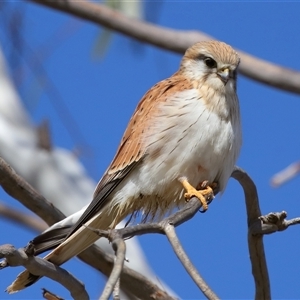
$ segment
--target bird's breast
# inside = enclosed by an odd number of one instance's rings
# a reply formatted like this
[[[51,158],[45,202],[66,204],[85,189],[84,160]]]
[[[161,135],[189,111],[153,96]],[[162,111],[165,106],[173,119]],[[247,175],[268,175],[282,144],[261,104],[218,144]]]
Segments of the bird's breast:
[[[119,203],[123,200],[130,198],[132,207],[141,208],[152,215],[158,212],[162,215],[173,208],[184,203],[184,190],[178,179],[185,176],[191,184],[196,187],[202,181],[207,180],[211,182],[217,180],[222,191],[228,181],[238,155],[240,146],[240,131],[239,124],[225,120],[212,110],[207,108],[204,102],[196,91],[190,90],[175,95],[160,105],[148,125],[151,129],[143,137],[142,141],[146,150],[146,155],[139,167],[132,172],[129,178],[122,183],[122,187],[114,199]]]
[[[160,108],[151,125],[152,129],[150,135],[144,138],[148,146],[147,152],[149,154],[145,163],[149,165],[149,170],[153,175],[155,179],[163,181],[173,187],[175,181],[181,176],[187,177],[192,184],[196,185],[202,180],[210,180],[208,181],[220,180],[221,188],[224,188],[237,158],[240,149],[241,139],[239,119],[229,120],[222,118],[219,113],[206,105],[202,98],[196,90],[190,90],[180,93],[172,98],[166,103],[162,103]]]

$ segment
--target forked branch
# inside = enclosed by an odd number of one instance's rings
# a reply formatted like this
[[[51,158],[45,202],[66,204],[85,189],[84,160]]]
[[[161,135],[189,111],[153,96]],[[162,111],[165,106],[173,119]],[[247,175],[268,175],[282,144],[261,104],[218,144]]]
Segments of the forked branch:
[[[198,212],[202,205],[202,203],[194,196],[183,208],[160,222],[141,224],[131,226],[120,229],[115,229],[108,232],[91,228],[89,229],[95,232],[101,237],[108,237],[112,243],[120,243],[120,239],[123,240],[138,235],[148,234],[152,233],[165,234],[168,238],[172,246],[174,251],[188,273],[199,288],[208,299],[213,300],[219,299],[215,293],[210,288],[199,273],[188,257],[176,235],[175,231],[175,227],[189,220]],[[106,286],[110,286],[110,294],[105,294],[106,297],[100,298],[102,300],[106,300],[110,296],[113,287],[117,281],[115,276],[111,276],[108,281]],[[112,274],[119,272],[119,269],[122,268],[121,262],[118,258],[118,262],[116,259],[114,266],[115,272],[113,270]],[[124,250],[123,256],[125,259],[125,247]],[[205,197],[208,198],[209,194]]]

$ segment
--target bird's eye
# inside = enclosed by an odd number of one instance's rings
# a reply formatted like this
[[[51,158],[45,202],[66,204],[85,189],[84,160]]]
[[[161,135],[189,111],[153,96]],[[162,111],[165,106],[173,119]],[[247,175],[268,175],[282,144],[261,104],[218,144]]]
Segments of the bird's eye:
[[[218,67],[217,66],[217,64],[215,60],[209,57],[206,57],[204,60],[205,63],[207,67],[212,68]]]

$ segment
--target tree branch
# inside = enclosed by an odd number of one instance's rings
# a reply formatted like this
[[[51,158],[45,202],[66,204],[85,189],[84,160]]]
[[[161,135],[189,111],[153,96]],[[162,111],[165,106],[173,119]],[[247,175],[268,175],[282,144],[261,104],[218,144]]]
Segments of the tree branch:
[[[259,220],[260,221],[261,211],[260,210],[258,196],[255,184],[246,172],[239,167],[235,167],[235,168],[231,176],[239,182],[243,188],[245,197],[246,206],[248,221],[248,244],[253,277],[255,282],[255,299],[259,300],[262,299],[271,299],[270,285],[267,265],[265,255],[263,241],[263,235],[253,235],[251,231],[251,226]]]
[[[32,274],[39,276],[46,276],[58,282],[71,292],[70,293],[74,299],[79,300],[90,299],[84,287],[84,284],[78,281],[75,277],[65,270],[60,267],[56,266],[50,262],[43,259],[39,257],[31,256],[27,255],[23,249],[16,249],[10,245],[4,245],[0,247],[0,258],[5,258],[5,260],[1,262],[0,269],[2,269],[8,265],[11,266],[23,266]]]
[[[41,232],[47,229],[48,227],[44,221],[37,217],[27,213],[22,212],[22,211],[11,208],[8,206],[0,202],[0,215],[10,221],[21,225],[31,229],[37,232]]]
[[[116,255],[115,261],[114,262],[114,266],[112,271],[105,286],[104,290],[100,298],[100,300],[108,300],[120,278],[121,273],[123,269],[124,265],[126,249],[126,245],[125,242],[116,231],[113,231],[113,236],[111,237],[112,243],[112,247],[114,248]]]
[[[185,252],[178,238],[177,237],[174,226],[170,224],[166,224],[165,229],[165,234],[167,235],[168,239],[171,244],[174,251],[186,270],[189,274],[196,284],[207,298],[208,299],[214,300],[219,299],[218,297],[211,289],[207,284],[194,266]]]
[[[139,41],[151,44],[158,47],[179,53],[184,53],[188,47],[197,42],[214,38],[206,34],[199,31],[189,31],[175,30],[158,26],[145,22],[127,17],[119,12],[103,5],[94,3],[84,0],[79,1],[65,0],[28,0],[30,1],[59,10],[93,23],[101,25],[105,27],[126,35]],[[300,72],[277,65],[255,57],[237,49],[241,58],[241,64],[238,71],[243,75],[254,80],[271,86],[276,88],[295,93],[300,94]]]

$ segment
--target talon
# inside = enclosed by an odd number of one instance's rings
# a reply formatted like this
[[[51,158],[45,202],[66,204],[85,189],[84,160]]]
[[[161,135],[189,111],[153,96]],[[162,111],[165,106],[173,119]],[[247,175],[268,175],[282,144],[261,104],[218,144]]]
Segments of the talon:
[[[205,212],[208,208],[207,200],[206,200],[205,196],[214,197],[213,189],[209,186],[207,181],[204,181],[201,185],[202,189],[200,190],[195,189],[186,179],[182,179],[181,182],[183,186],[186,190],[186,192],[184,195],[187,201],[194,196],[198,198],[202,204],[202,208],[203,208],[202,212]]]

